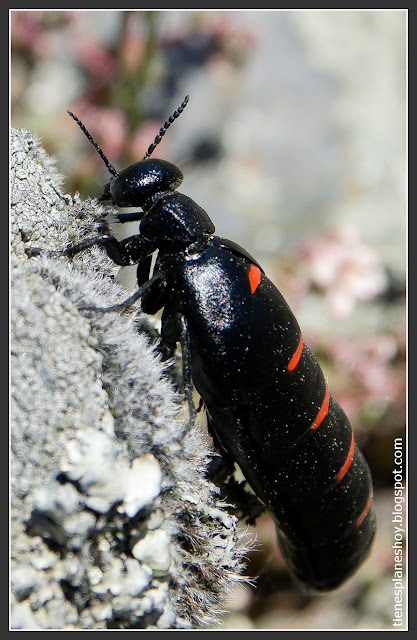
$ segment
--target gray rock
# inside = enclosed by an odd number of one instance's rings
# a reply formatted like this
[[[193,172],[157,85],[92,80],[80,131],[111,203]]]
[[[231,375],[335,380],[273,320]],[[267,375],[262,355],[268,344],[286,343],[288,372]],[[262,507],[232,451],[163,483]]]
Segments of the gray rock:
[[[24,252],[29,245],[57,251],[88,234],[95,235],[95,222],[104,212],[97,204],[62,195],[59,190],[61,180],[53,163],[28,130],[12,131],[12,222],[12,478],[11,527],[12,629],[189,628],[215,624],[228,590],[241,577],[247,537],[237,531],[237,519],[227,514],[217,496],[217,490],[203,475],[210,454],[201,424],[188,430],[181,397],[175,392],[145,334],[138,333],[134,321],[136,312],[83,314],[80,306],[108,306],[130,295],[114,279],[118,270],[97,246],[70,259],[53,253],[30,258]]]

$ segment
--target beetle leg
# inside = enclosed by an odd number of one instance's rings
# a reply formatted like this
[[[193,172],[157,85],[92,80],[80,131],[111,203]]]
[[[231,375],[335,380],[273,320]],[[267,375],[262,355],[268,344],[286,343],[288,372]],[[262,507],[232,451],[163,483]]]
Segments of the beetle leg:
[[[106,232],[99,235],[93,236],[85,239],[76,244],[68,246],[65,250],[49,250],[39,247],[27,247],[26,254],[30,257],[38,256],[42,254],[49,256],[66,256],[71,257],[93,246],[103,246],[111,259],[120,266],[126,266],[132,263],[129,251],[125,246],[128,242],[124,241],[119,241],[112,235]]]
[[[71,257],[95,245],[102,245],[105,249],[108,255],[114,262],[120,266],[126,266],[131,264],[129,252],[126,250],[122,242],[118,241],[111,233],[104,233],[103,234],[86,239],[74,245],[67,247],[65,250],[61,252],[61,255],[66,255]]]
[[[74,245],[69,246],[63,250],[50,250],[40,247],[36,247],[32,246],[25,249],[26,254],[30,257],[38,256],[42,254],[49,256],[69,256],[71,257],[95,245],[102,245],[111,238],[109,233],[105,233],[87,238]]]
[[[117,213],[113,212],[114,217],[116,218],[116,222],[121,223],[125,223],[139,221],[143,219],[144,213],[143,211],[138,212],[126,213]]]
[[[179,326],[182,357],[182,368],[184,387],[184,392],[187,399],[189,410],[189,424],[190,428],[194,425],[196,414],[196,410],[194,404],[192,395],[193,385],[192,380],[191,357],[190,337],[189,336],[188,323],[184,315],[180,314],[177,314],[177,321]]]
[[[105,232],[100,235],[88,238],[75,245],[66,248],[62,253],[64,255],[72,256],[94,245],[102,245],[106,251],[108,257],[120,266],[125,266],[135,264],[145,257],[153,250],[152,243],[138,235],[134,235],[119,241],[111,233]]]
[[[122,302],[109,307],[105,307],[83,306],[78,309],[83,310],[103,313],[117,311],[123,312],[130,308],[136,301],[148,292],[151,288],[159,285],[164,278],[166,276],[159,271],[140,287],[128,298]]]
[[[152,261],[152,254],[146,256],[138,261],[136,274],[137,278],[137,283],[139,287],[150,278],[150,273]]]
[[[187,400],[189,411],[189,429],[193,426],[195,421],[196,413],[192,395],[193,388],[191,362],[191,351],[188,324],[185,316],[179,313],[171,314],[164,312],[162,317],[161,336],[163,343],[167,349],[174,353],[177,340],[181,344],[182,362],[183,392]]]

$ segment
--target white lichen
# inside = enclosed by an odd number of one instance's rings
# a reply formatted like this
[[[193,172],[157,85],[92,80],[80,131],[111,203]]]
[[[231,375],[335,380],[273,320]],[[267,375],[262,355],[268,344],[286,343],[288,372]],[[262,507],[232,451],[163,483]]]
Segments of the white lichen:
[[[94,203],[59,194],[60,179],[52,162],[27,130],[11,131],[12,165],[12,434],[11,521],[12,627],[26,629],[187,628],[215,625],[230,587],[241,578],[247,538],[238,533],[236,518],[227,514],[215,488],[204,476],[210,452],[199,425],[187,431],[187,418],[181,410],[182,397],[175,391],[145,335],[138,332],[134,313],[81,313],[79,306],[108,306],[130,294],[114,281],[115,267],[97,246],[70,259],[44,256],[29,259],[24,250],[30,245],[58,250],[88,234],[95,235],[94,221],[104,212]]]

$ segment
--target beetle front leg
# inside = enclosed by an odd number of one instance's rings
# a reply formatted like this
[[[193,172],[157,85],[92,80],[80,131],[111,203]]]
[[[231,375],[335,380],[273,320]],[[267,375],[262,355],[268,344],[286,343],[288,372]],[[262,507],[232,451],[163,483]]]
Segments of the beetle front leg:
[[[110,233],[103,233],[102,235],[91,237],[93,238],[88,238],[74,245],[68,247],[62,251],[62,255],[66,255],[71,257],[95,245],[103,246],[109,258],[119,266],[126,266],[131,264],[130,256],[123,243],[119,241]]]
[[[123,223],[141,221],[144,215],[145,215],[143,211],[139,211],[130,213],[121,212],[113,213],[117,223]]]
[[[102,234],[87,238],[76,244],[68,246],[66,249],[60,250],[50,250],[40,247],[30,246],[25,249],[26,254],[30,257],[38,256],[43,254],[49,256],[67,256],[71,257],[93,246],[102,245],[111,237],[107,232]]]
[[[131,236],[122,240],[118,240],[110,231],[105,221],[99,228],[100,234],[85,239],[62,250],[49,250],[38,247],[30,247],[26,249],[26,254],[30,257],[32,257],[44,254],[51,256],[65,256],[72,257],[94,246],[103,246],[109,258],[119,266],[126,266],[135,264],[143,260],[156,249],[153,243],[145,239],[139,234]],[[142,285],[147,278],[142,278],[138,285]]]
[[[98,228],[99,234],[92,238],[88,238],[72,246],[67,247],[62,254],[72,256],[94,245],[100,245],[104,247],[109,258],[119,266],[127,266],[137,263],[154,251],[152,243],[142,237],[138,234],[119,240],[112,234],[106,221],[103,218]],[[119,222],[126,222],[130,220],[130,215],[133,215],[132,220],[140,220],[144,213],[135,212],[134,214],[119,214],[118,219]],[[144,279],[139,285],[145,281]]]
[[[72,257],[94,246],[103,246],[111,259],[120,266],[126,266],[131,264],[131,260],[130,255],[123,242],[118,241],[112,234],[105,232],[105,233],[87,238],[73,245],[71,245],[62,250],[49,250],[39,247],[27,247],[26,254],[30,257],[38,256],[42,254],[49,256],[65,256]]]
[[[104,233],[102,234],[85,240],[64,250],[63,254],[72,256],[94,245],[102,245],[106,251],[109,258],[119,266],[127,266],[137,263],[148,255],[153,249],[152,243],[138,235],[131,236],[120,241],[115,238],[111,233]]]

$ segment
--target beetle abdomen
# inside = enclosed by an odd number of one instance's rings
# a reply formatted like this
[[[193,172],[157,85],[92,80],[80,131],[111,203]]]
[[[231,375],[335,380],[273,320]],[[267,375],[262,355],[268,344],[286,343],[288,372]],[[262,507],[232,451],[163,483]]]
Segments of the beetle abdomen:
[[[372,509],[372,483],[368,466],[356,444],[348,418],[332,396],[316,358],[304,343],[297,321],[279,291],[257,267],[216,249],[217,265],[225,290],[216,293],[215,278],[210,281],[211,309],[204,308],[199,320],[202,326],[195,325],[196,309],[189,315],[194,382],[207,407],[210,427],[222,445],[238,463],[252,488],[271,511],[277,521],[278,539],[285,558],[295,577],[310,589],[319,591],[337,588],[358,568],[369,551],[375,530],[375,519]],[[200,352],[201,338],[216,334],[218,342]],[[232,341],[224,324],[227,316],[233,321]],[[195,271],[202,280],[204,268],[200,264]],[[227,343],[227,353],[221,349]],[[247,290],[242,285],[246,278]]]

